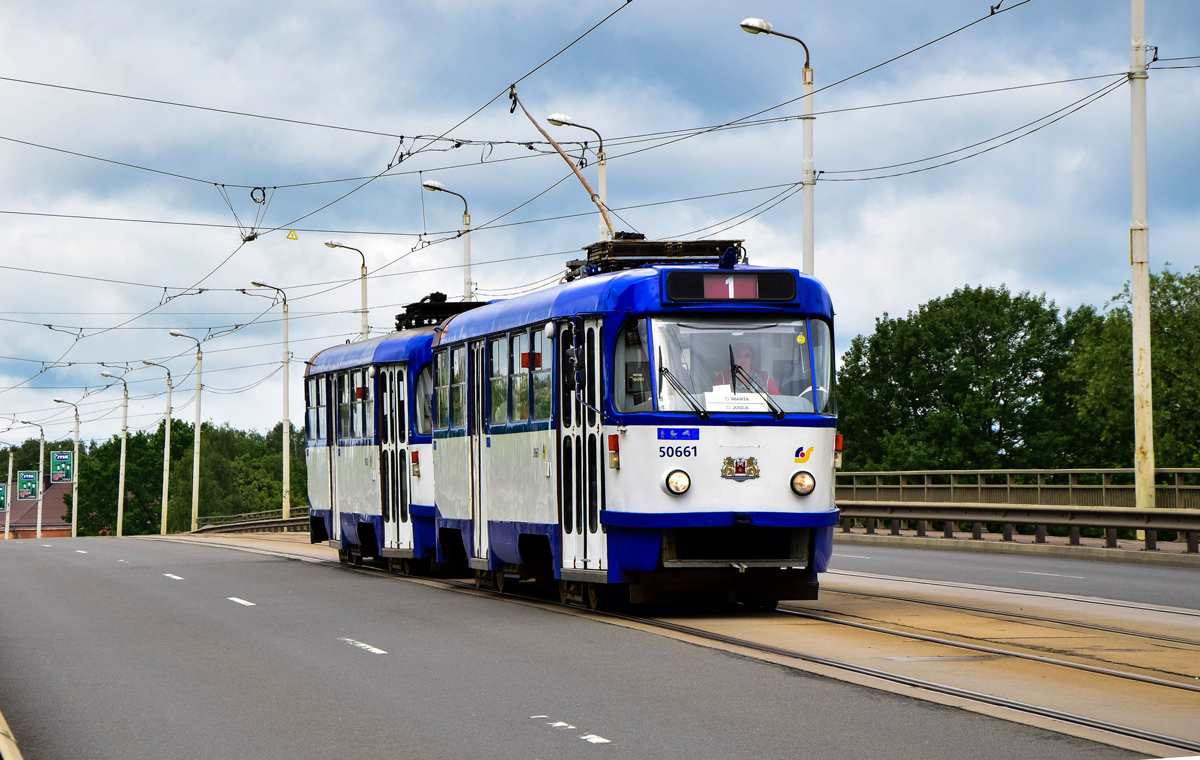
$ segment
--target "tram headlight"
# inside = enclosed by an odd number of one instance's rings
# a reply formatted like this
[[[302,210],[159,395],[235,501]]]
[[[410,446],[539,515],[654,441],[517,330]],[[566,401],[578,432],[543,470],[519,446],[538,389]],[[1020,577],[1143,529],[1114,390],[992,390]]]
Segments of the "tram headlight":
[[[798,496],[807,496],[815,489],[816,481],[813,475],[805,471],[801,471],[794,474],[791,479],[790,484],[791,490]]]
[[[668,492],[675,495],[680,495],[688,491],[690,487],[690,476],[685,472],[681,470],[673,470],[666,476],[665,483],[665,487]]]

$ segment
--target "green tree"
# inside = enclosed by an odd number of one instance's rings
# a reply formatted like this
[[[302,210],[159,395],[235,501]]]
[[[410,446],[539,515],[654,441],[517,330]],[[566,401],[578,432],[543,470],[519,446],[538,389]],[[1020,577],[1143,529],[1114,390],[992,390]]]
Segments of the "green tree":
[[[1155,463],[1161,467],[1200,467],[1200,266],[1189,273],[1177,273],[1166,269],[1151,276],[1151,335]],[[1084,333],[1069,370],[1079,390],[1075,401],[1079,416],[1092,421],[1098,452],[1094,465],[1130,467],[1133,460],[1133,416],[1131,300],[1128,282],[1122,294],[1113,298],[1107,310]]]
[[[1080,417],[1069,410],[1075,388],[1065,372],[1076,337],[1096,323],[1096,315],[1087,308],[1061,316],[1052,301],[1025,293],[1013,295],[1002,285],[998,288],[962,288],[922,305],[904,318],[881,317],[872,336],[856,336],[847,352],[839,379],[839,430],[846,435],[846,465],[848,469],[981,469],[1005,467],[1061,466],[1073,461]]]

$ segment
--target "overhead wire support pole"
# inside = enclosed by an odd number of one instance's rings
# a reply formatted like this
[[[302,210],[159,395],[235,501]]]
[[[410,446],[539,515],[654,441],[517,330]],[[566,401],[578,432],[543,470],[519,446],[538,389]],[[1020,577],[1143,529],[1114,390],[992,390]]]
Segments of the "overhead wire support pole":
[[[192,495],[191,529],[194,533],[198,528],[200,469],[201,423],[202,360],[201,341],[193,337],[176,331],[171,331],[170,336],[190,339],[196,342],[196,382],[195,401],[196,407],[194,433]]]
[[[1131,218],[1130,239],[1132,340],[1133,347],[1135,506],[1147,509],[1155,507],[1155,465],[1153,443],[1153,418],[1151,372],[1150,291],[1147,196],[1146,88],[1147,78],[1146,55],[1147,47],[1144,36],[1145,0],[1132,0],[1132,36],[1130,53],[1131,133]]]
[[[40,424],[32,422],[21,420],[20,424],[39,427],[39,463],[38,470],[36,528],[36,538],[40,539],[42,535],[43,502],[44,482],[44,446],[45,442],[44,429]]]
[[[5,489],[5,518],[4,539],[8,541],[10,533],[10,517],[12,509],[11,505],[13,498],[12,489],[14,458],[13,448],[10,444],[9,452],[8,474]]]
[[[142,363],[147,366],[156,366],[165,370],[167,383],[164,439],[163,478],[161,505],[160,535],[167,535],[169,483],[171,425],[172,417],[172,377],[169,369],[165,366],[145,359]]]
[[[282,466],[282,516],[284,520],[290,519],[290,469],[291,433],[289,409],[289,374],[290,354],[288,344],[288,307],[287,296],[283,289],[256,281],[251,283],[255,287],[266,288],[276,291],[282,299],[282,339],[283,343],[282,356],[282,417],[281,422]]]
[[[77,537],[78,495],[79,471],[80,466],[79,453],[79,426],[80,422],[78,405],[60,398],[54,398],[55,403],[62,403],[72,405],[74,412],[74,436],[72,486],[71,538]]]
[[[599,210],[608,234],[608,239],[612,239],[614,235],[614,229],[603,202],[584,177],[579,169],[561,147],[542,127],[529,113],[517,96],[514,84],[510,89],[510,99],[513,104],[510,112],[519,106],[523,112],[538,131],[555,149],[572,170],[589,194],[590,198]]]
[[[118,491],[116,537],[123,537],[123,527],[125,492],[125,478],[127,443],[127,417],[129,396],[127,383],[123,377],[115,375],[111,372],[105,371],[100,374],[104,377],[121,380],[123,387],[122,422],[120,462]]]

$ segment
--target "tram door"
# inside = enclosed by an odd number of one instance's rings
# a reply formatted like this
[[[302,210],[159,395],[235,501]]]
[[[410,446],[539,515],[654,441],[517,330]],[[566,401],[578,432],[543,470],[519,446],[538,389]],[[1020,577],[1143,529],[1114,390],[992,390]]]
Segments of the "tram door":
[[[603,471],[602,421],[597,411],[601,405],[602,358],[599,320],[577,320],[559,327],[558,342],[560,415],[559,420],[559,462],[562,551],[563,566],[567,568],[604,569],[605,544],[599,521],[603,500]]]
[[[486,360],[484,340],[470,342],[468,349],[468,417],[467,421],[470,453],[470,473],[474,558],[487,559],[489,550],[488,535],[488,511],[486,503],[486,491],[483,484],[484,433],[485,406],[484,401],[484,386],[487,381]]]
[[[379,465],[381,504],[384,526],[384,545],[389,548],[412,549],[412,525],[409,515],[409,478],[408,455],[406,447],[408,422],[407,418],[406,365],[388,365],[380,368],[379,375],[380,420],[379,427],[380,449]]]

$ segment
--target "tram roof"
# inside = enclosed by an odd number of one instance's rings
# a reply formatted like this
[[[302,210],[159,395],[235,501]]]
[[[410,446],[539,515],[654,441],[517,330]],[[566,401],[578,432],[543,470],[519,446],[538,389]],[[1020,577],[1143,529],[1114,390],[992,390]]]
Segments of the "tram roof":
[[[586,314],[675,312],[693,312],[697,310],[801,314],[813,315],[833,319],[833,307],[828,291],[819,280],[796,271],[777,268],[739,265],[732,270],[719,270],[716,265],[652,266],[581,278],[562,285],[490,304],[454,317],[447,323],[437,343],[448,343],[554,319]],[[764,302],[706,302],[673,303],[663,298],[662,273],[673,270],[730,271],[790,271],[797,276],[797,291],[795,300],[786,303]]]
[[[327,348],[315,354],[307,365],[305,376],[375,363],[406,362],[415,365],[423,364],[429,360],[434,328],[426,327],[404,330],[368,340]]]

